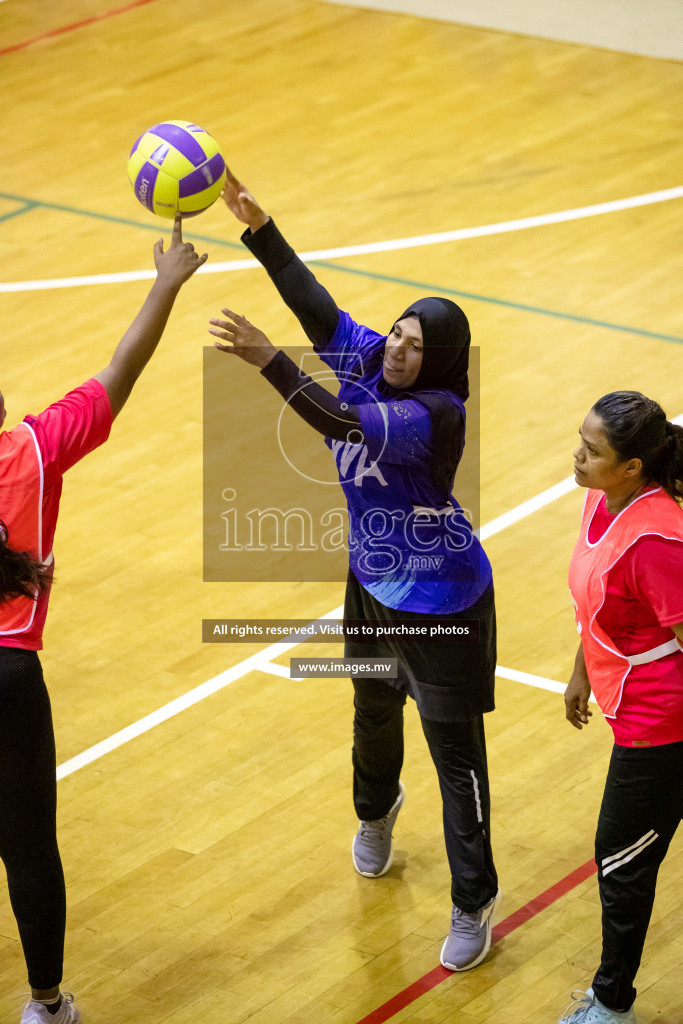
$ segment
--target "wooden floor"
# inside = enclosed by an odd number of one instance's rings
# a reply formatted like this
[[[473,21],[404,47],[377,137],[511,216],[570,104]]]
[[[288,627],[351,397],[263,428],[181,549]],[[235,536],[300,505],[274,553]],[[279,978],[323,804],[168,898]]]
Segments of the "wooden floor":
[[[231,685],[60,780],[60,833],[70,906],[65,977],[89,1024],[355,1024],[435,968],[451,910],[438,789],[414,707],[407,709],[406,804],[397,828],[395,864],[385,878],[371,882],[353,873],[349,854],[355,819],[350,797],[351,693],[347,680],[295,682],[243,661],[265,645],[201,644],[201,618],[317,617],[342,603],[342,585],[202,583],[202,355],[208,318],[229,302],[284,346],[302,343],[301,333],[261,271],[201,274],[185,286],[162,345],[105,445],[67,476],[56,545],[57,577],[42,657],[53,701],[60,765],[228,669]],[[0,69],[5,96],[0,195],[0,280],[8,284],[151,269],[153,241],[167,228],[136,203],[126,177],[127,152],[141,131],[164,118],[191,118],[217,135],[227,157],[299,251],[315,251],[496,224],[645,194],[681,185],[683,65],[303,0],[153,0],[128,7],[108,0],[7,0],[0,10]],[[481,511],[484,525],[569,476],[578,427],[594,399],[616,388],[636,388],[660,400],[671,417],[683,413],[681,199],[509,232],[325,260],[316,271],[342,307],[380,330],[420,294],[447,294],[462,302],[481,350]],[[493,793],[493,841],[504,896],[501,921],[589,862],[612,731],[597,717],[581,735],[567,727],[559,694],[505,678],[505,668],[560,682],[567,680],[576,644],[565,574],[580,516],[581,494],[576,490],[493,535],[485,544],[495,569],[500,631],[498,710],[487,718]],[[541,1024],[558,1020],[573,988],[586,988],[600,956],[599,899],[593,875],[497,943],[488,962],[372,1019],[415,1024]],[[147,282],[115,281],[1,292],[0,382],[11,426],[103,367],[145,295]],[[679,834],[663,867],[638,987],[641,1024],[679,1024],[683,1019],[683,835]],[[22,956],[5,889],[0,900],[0,1020],[18,1022],[26,988]],[[214,263],[244,258],[237,225],[217,205],[186,229]],[[229,430],[231,395],[226,403],[226,458],[242,466],[251,458],[250,437]]]

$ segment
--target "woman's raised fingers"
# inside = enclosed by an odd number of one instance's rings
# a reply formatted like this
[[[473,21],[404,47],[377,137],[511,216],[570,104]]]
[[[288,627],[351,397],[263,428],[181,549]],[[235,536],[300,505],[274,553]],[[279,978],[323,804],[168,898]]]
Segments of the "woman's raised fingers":
[[[223,308],[221,311],[223,314],[229,317],[236,323],[245,323],[247,322],[244,316],[236,313],[228,308]]]
[[[235,333],[235,325],[228,321],[221,320],[217,318],[211,318],[209,322],[214,326],[219,328],[224,331],[232,335]]]

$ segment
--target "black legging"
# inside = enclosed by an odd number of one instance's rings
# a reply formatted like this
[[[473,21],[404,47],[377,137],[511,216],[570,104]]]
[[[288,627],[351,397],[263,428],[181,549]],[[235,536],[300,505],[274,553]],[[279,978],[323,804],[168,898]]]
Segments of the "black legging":
[[[28,970],[29,983],[33,988],[46,990],[58,985],[62,978],[66,909],[65,882],[56,836],[56,755],[50,703],[37,652],[0,646],[0,857],[5,865],[12,908],[16,918]]]
[[[490,802],[483,715],[479,714],[466,721],[444,723],[420,719],[437,772],[443,801],[444,836],[452,879],[451,896],[453,904],[467,913],[474,913],[495,896],[498,883],[491,850],[490,831]],[[354,804],[358,817],[363,820],[378,819],[386,814],[396,799],[403,758],[403,709],[407,695],[379,680],[355,679],[355,700],[353,764],[354,768]]]

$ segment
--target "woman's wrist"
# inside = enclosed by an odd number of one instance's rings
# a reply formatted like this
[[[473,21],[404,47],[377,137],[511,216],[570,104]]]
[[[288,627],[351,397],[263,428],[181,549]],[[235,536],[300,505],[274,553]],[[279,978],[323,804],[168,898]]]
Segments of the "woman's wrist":
[[[280,350],[273,346],[254,349],[257,354],[257,358],[254,363],[262,370],[266,368],[273,360]]]
[[[249,221],[248,226],[252,233],[253,234],[266,224],[271,219],[270,216],[262,210]]]

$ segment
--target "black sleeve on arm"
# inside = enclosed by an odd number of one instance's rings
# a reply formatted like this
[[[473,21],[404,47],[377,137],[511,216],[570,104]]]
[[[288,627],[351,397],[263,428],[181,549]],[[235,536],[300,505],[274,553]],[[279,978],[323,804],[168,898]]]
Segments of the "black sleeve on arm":
[[[348,441],[350,433],[355,432],[350,439],[355,443],[360,443],[360,419],[357,407],[342,402],[299,370],[295,363],[282,351],[278,351],[271,361],[261,371],[262,376],[280,393],[290,407],[311,426],[322,434],[336,440]]]
[[[339,322],[339,310],[331,295],[317,280],[286,241],[271,219],[254,233],[248,228],[242,236],[243,243],[265,268],[286,304],[297,317],[310,341],[316,346],[325,346],[332,338]]]

